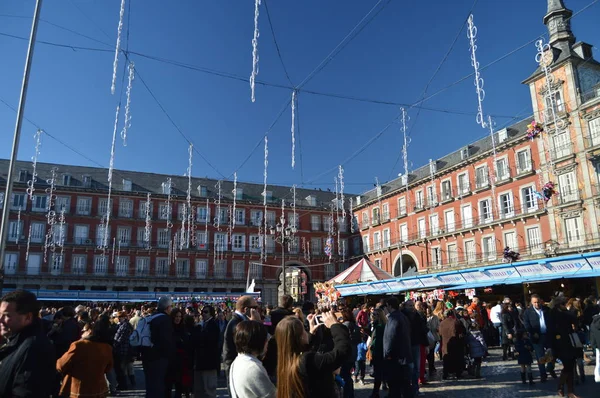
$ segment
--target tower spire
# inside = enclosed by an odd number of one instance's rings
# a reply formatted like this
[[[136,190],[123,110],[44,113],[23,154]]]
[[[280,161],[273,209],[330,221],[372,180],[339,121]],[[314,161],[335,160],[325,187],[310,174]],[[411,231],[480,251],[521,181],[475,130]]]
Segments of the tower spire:
[[[548,0],[548,11],[543,20],[548,29],[550,37],[549,43],[554,47],[564,50],[569,50],[570,46],[575,42],[575,37],[571,30],[570,19],[573,14],[573,12],[565,7],[563,0]]]

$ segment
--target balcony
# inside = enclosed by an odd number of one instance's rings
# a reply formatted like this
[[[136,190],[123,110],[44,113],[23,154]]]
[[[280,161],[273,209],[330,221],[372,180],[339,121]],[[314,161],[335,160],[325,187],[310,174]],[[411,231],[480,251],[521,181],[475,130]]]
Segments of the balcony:
[[[371,226],[376,226],[380,224],[380,218],[379,214],[374,214],[372,219],[371,222]]]
[[[511,181],[511,168],[507,167],[500,171],[497,171],[496,176],[496,185],[501,185],[507,183]]]
[[[551,159],[554,161],[560,161],[565,160],[570,157],[574,157],[573,148],[573,144],[570,142],[561,145],[550,150]]]
[[[557,197],[559,203],[559,206],[576,204],[582,202],[581,198],[581,194],[579,189],[566,189],[561,191]]]
[[[398,212],[398,218],[403,217],[407,215],[407,210],[406,206],[401,206],[403,207],[399,207]]]
[[[370,224],[368,218],[363,218],[362,221],[361,225],[361,229],[363,230],[368,228]]]
[[[594,132],[585,137],[586,148],[588,152],[599,147],[600,147],[600,132]]]
[[[476,191],[486,189],[490,186],[489,181],[490,180],[486,177],[487,178],[476,178]]]
[[[524,177],[531,174],[534,174],[533,163],[529,160],[530,161],[525,161],[517,164],[517,168],[516,170],[517,174],[516,177],[519,178]]]
[[[433,198],[428,198],[426,204],[428,209],[429,208],[436,207],[439,203],[437,199],[438,198],[434,196]]]
[[[389,221],[390,220],[390,216],[389,212],[384,212],[382,215],[382,222],[384,222],[384,223]]]
[[[453,200],[452,191],[451,189],[446,189],[448,190],[442,190],[441,197],[441,203],[445,203],[449,202]]]
[[[415,213],[416,212],[419,212],[424,210],[425,209],[423,204],[422,202],[416,202],[413,208]]]

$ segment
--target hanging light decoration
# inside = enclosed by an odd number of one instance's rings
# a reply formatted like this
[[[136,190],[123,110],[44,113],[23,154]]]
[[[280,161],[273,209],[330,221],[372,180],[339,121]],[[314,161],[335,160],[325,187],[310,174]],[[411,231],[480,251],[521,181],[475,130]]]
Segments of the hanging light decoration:
[[[121,5],[120,9],[118,29],[117,34],[117,38],[115,50],[115,54],[113,64],[113,71],[111,87],[111,94],[115,94],[117,72],[119,52],[120,52],[121,37],[123,28],[123,23],[125,8],[125,0],[121,0]]]
[[[260,0],[255,0],[254,25],[254,33],[252,41],[252,57],[253,55],[252,72],[250,77],[251,97],[251,101],[255,103],[255,79],[259,72],[259,61],[258,46],[259,30],[258,26],[259,12]]]
[[[131,112],[130,114],[131,95],[132,83],[134,79],[135,75],[135,68],[133,62],[129,62],[128,67],[128,85],[126,91],[126,100],[124,120],[124,125],[121,131],[121,137],[123,141],[123,146],[127,146],[127,132],[131,125]]]

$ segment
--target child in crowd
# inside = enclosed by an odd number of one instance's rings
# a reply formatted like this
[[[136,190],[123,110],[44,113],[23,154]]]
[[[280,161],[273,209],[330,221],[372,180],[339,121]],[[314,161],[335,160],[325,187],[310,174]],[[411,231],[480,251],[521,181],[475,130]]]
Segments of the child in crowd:
[[[367,342],[368,338],[368,334],[362,334],[362,342],[357,345],[357,355],[354,376],[355,377],[354,382],[358,384],[358,377],[360,372],[360,383],[364,386],[364,381],[366,369],[366,359],[368,347]]]
[[[473,360],[474,372],[476,378],[481,378],[481,369],[482,359],[485,355],[487,351],[487,347],[486,343],[477,323],[478,322],[473,322],[470,329],[468,337],[468,343],[470,356]]]
[[[518,354],[518,364],[521,365],[521,377],[522,383],[526,384],[526,371],[530,386],[534,384],[531,365],[533,362],[533,355],[532,357],[533,346],[526,331],[521,330],[516,333],[515,345],[515,349]]]

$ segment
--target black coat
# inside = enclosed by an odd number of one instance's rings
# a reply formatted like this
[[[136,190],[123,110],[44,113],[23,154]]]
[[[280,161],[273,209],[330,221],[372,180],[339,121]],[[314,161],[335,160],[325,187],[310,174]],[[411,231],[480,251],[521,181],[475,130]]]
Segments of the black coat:
[[[383,351],[384,359],[388,359],[396,361],[401,360],[405,360],[407,364],[412,362],[411,345],[411,332],[408,320],[404,314],[398,310],[389,314],[387,324],[385,328],[383,339]]]
[[[287,316],[294,315],[293,311],[284,308],[278,307],[270,312],[271,321],[271,325],[269,328],[269,334],[274,335],[275,333],[275,329],[277,325],[283,318]]]
[[[418,345],[427,346],[429,345],[427,334],[428,333],[427,320],[416,311],[408,311],[404,310],[403,313],[407,318],[410,324],[410,328],[411,344],[414,346]]]
[[[72,343],[80,339],[80,332],[78,322],[74,318],[70,318],[62,322],[63,323],[58,328],[54,328],[49,332],[48,336],[52,341],[55,347],[56,359],[60,358],[63,354],[67,352]]]
[[[299,374],[304,382],[305,390],[305,396],[312,398],[329,398],[335,396],[335,386],[334,371],[347,362],[351,355],[352,350],[348,328],[341,324],[335,324],[330,329],[334,342],[334,346],[333,350],[325,353],[311,352],[303,353],[300,359]]]
[[[590,343],[593,349],[595,350],[600,349],[600,314],[593,316],[590,326]]]
[[[516,324],[515,320],[513,316],[510,312],[505,312],[501,314],[502,324],[502,344],[510,344],[513,342],[508,338],[508,334],[511,334],[513,339],[515,337],[516,329]]]
[[[524,327],[528,334],[533,344],[537,344],[540,340],[542,334],[540,327],[540,317],[536,311],[533,307],[529,307],[524,311],[523,318]],[[541,310],[543,314],[546,327],[546,336],[552,336],[552,323],[550,311],[549,307],[542,306]]]
[[[577,350],[572,345],[569,337],[571,333],[575,333],[572,324],[576,324],[577,320],[575,316],[568,310],[563,310],[558,307],[554,307],[551,312],[553,327],[553,339],[552,348],[555,354],[561,361],[566,362],[573,360],[577,357]]]
[[[192,344],[194,352],[194,369],[199,371],[212,370],[218,370],[220,366],[220,358],[221,352],[219,351],[220,329],[218,324],[214,318],[210,318],[204,325],[195,327],[192,334]]]
[[[150,323],[151,340],[154,347],[141,347],[142,359],[144,361],[154,361],[160,359],[165,359],[174,360],[176,354],[176,350],[172,319],[166,314],[155,316]]]
[[[56,376],[56,357],[54,348],[44,332],[40,320],[35,321],[16,335],[9,339],[7,343],[0,348],[0,397],[45,398],[50,396],[55,388]]]
[[[234,339],[235,330],[237,325],[244,320],[241,316],[234,312],[230,321],[229,321],[225,330],[224,337],[224,341],[222,353],[222,358],[226,369],[228,369],[237,356],[237,351],[235,346]]]

